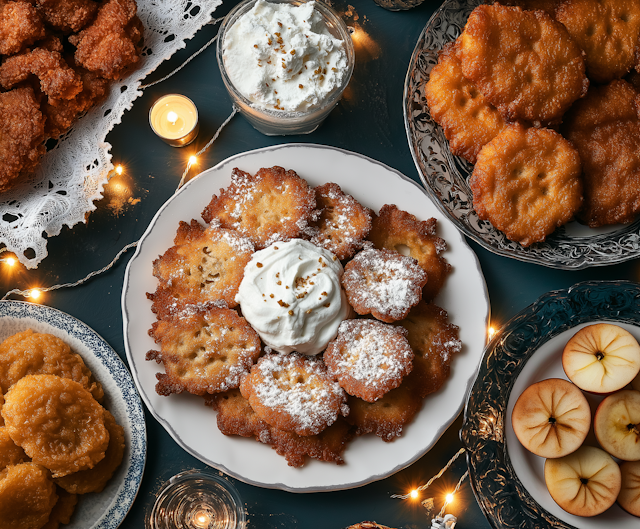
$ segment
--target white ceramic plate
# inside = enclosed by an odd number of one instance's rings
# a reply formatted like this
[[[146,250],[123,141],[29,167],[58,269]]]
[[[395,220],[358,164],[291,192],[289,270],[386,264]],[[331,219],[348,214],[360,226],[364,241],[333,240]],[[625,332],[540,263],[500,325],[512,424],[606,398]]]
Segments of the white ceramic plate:
[[[99,335],[85,324],[70,315],[46,306],[16,301],[1,301],[0,306],[0,341],[16,333],[29,328],[37,332],[53,334],[67,343],[73,351],[80,355],[95,377],[103,386],[105,394],[103,405],[113,414],[117,422],[124,427],[126,447],[122,463],[103,491],[95,494],[81,495],[70,524],[63,526],[68,529],[116,529],[127,514],[137,494],[145,466],[147,445],[146,430],[143,407],[128,370],[116,353]]]
[[[250,484],[299,492],[323,491],[350,488],[384,478],[411,464],[431,448],[460,412],[483,352],[489,313],[489,303],[485,282],[476,257],[452,223],[443,218],[421,187],[393,169],[361,155],[329,147],[306,144],[286,144],[236,155],[205,171],[186,185],[161,208],[142,237],[126,271],[122,299],[125,347],[134,378],[143,399],[155,417],[184,449],[205,463]],[[156,291],[157,281],[152,274],[152,262],[171,246],[180,220],[200,219],[200,214],[213,195],[230,183],[231,170],[235,167],[254,174],[260,168],[276,165],[292,169],[314,186],[334,181],[365,205],[377,212],[385,203],[392,203],[424,220],[434,216],[439,219],[438,233],[448,242],[446,257],[454,269],[436,303],[448,311],[451,321],[459,326],[463,349],[453,362],[451,376],[442,389],[427,398],[421,411],[399,439],[387,444],[374,435],[356,438],[347,448],[344,455],[346,464],[340,466],[310,459],[303,468],[292,468],[274,450],[251,439],[224,436],[218,430],[214,413],[203,405],[202,398],[185,394],[162,397],[155,393],[156,374],[161,368],[154,362],[145,361],[145,354],[156,346],[147,331],[155,320],[145,293]]]
[[[568,379],[562,367],[561,356],[565,345],[574,334],[587,325],[598,323],[614,323],[616,322],[593,321],[575,327],[556,336],[540,347],[524,366],[513,387],[507,408],[505,429],[507,450],[517,476],[532,497],[551,514],[575,527],[583,529],[601,529],[606,524],[610,524],[617,529],[638,529],[640,521],[615,504],[603,514],[588,518],[571,515],[559,507],[552,498],[547,489],[544,478],[544,458],[536,456],[524,448],[515,435],[511,422],[511,415],[516,401],[525,389],[532,384],[550,378]],[[636,337],[640,341],[640,328],[631,324],[617,323]],[[585,393],[593,412],[603,397]],[[600,447],[592,429],[584,444]]]

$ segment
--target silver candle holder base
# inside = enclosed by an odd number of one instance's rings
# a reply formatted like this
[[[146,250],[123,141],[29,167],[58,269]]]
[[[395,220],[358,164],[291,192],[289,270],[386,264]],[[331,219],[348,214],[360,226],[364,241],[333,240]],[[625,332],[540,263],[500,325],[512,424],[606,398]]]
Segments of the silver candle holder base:
[[[148,524],[148,529],[244,529],[246,524],[245,512],[239,494],[233,485],[222,477],[211,472],[194,470],[190,470],[175,475],[164,485],[158,495],[149,517]]]

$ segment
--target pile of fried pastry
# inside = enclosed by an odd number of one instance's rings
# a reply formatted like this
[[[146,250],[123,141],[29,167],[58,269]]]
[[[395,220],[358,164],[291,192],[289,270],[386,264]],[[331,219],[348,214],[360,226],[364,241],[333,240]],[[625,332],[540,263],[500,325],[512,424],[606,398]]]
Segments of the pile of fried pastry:
[[[104,394],[101,384],[96,381],[80,356],[72,351],[64,341],[50,334],[38,333],[28,329],[9,337],[0,344],[0,528],[55,529],[70,522],[80,494],[102,491],[122,460],[125,447],[124,430],[101,404]]]
[[[640,54],[640,3],[634,0],[506,0],[501,4],[479,5],[470,15],[461,36],[443,48],[426,84],[426,97],[431,116],[442,128],[452,153],[475,165],[469,182],[473,195],[473,206],[480,219],[488,221],[509,239],[526,246],[542,241],[558,227],[574,219],[593,228],[634,221],[640,209]]]
[[[443,255],[447,243],[436,234],[436,218],[423,221],[389,203],[376,214],[332,182],[313,188],[295,172],[276,166],[258,170],[254,175],[234,168],[230,185],[214,195],[201,216],[204,224],[194,219],[189,223],[181,221],[172,247],[154,261],[153,272],[159,283],[155,292],[147,294],[157,319],[148,333],[160,348],[148,352],[146,358],[162,364],[165,372],[157,374],[156,393],[167,396],[184,392],[205,397],[205,403],[217,411],[217,424],[222,434],[249,437],[271,446],[295,468],[303,465],[307,457],[342,464],[345,446],[357,435],[374,434],[388,442],[396,439],[421,408],[425,397],[445,384],[453,357],[461,348],[457,327],[449,322],[447,312],[433,303],[451,269]],[[328,251],[329,259],[344,264],[344,273],[336,288],[345,293],[346,319],[336,325],[336,334],[316,356],[272,351],[245,318],[236,298],[248,263],[259,268],[266,265],[251,260],[255,252],[292,243]],[[295,300],[304,296],[326,263],[320,258],[307,277],[289,278]],[[303,327],[304,315],[285,310],[284,317]]]
[[[78,118],[107,96],[110,81],[121,78],[138,63],[142,48],[143,26],[136,14],[137,7],[134,0],[2,0],[0,4],[0,123],[0,193],[13,188],[37,168],[45,151],[45,140],[58,138],[70,129]]]

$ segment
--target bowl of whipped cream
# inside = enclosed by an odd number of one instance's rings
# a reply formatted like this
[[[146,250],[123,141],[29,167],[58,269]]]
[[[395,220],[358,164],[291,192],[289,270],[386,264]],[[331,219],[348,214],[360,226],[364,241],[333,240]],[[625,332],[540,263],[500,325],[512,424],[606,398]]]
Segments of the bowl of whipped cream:
[[[346,24],[332,9],[322,2],[294,0],[246,0],[236,6],[226,17],[221,26],[217,46],[217,58],[224,83],[234,103],[257,130],[267,135],[307,134],[315,130],[337,104],[352,75],[355,62],[354,46]]]

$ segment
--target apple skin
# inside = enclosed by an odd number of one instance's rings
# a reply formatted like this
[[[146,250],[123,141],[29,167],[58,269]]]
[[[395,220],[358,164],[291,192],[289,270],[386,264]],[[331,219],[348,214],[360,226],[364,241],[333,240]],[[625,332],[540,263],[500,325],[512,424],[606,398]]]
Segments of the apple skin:
[[[614,504],[621,489],[621,472],[619,466],[609,454],[599,448],[588,446],[583,446],[576,451],[561,458],[549,459],[545,461],[544,471],[545,483],[552,498],[561,508],[573,515],[584,517],[594,516],[602,513]]]
[[[640,460],[633,462],[626,462],[621,465],[622,487],[617,500],[619,505],[626,511],[635,516],[640,517]]]
[[[640,371],[640,346],[635,338],[626,330],[616,325],[602,323],[587,326],[578,331],[568,342],[563,350],[562,359],[563,368],[568,378],[582,390],[597,394],[609,394],[623,388],[635,378]]]
[[[594,431],[600,445],[611,455],[625,461],[635,461],[640,460],[640,392],[635,390],[621,390],[610,395],[603,400],[596,410],[594,418]]]
[[[554,378],[541,381],[526,388],[517,400],[512,413],[511,421],[515,434],[524,447],[536,455],[547,458],[564,456],[578,449],[581,445],[589,432],[591,421],[591,411],[587,400],[578,387],[563,379]]]

